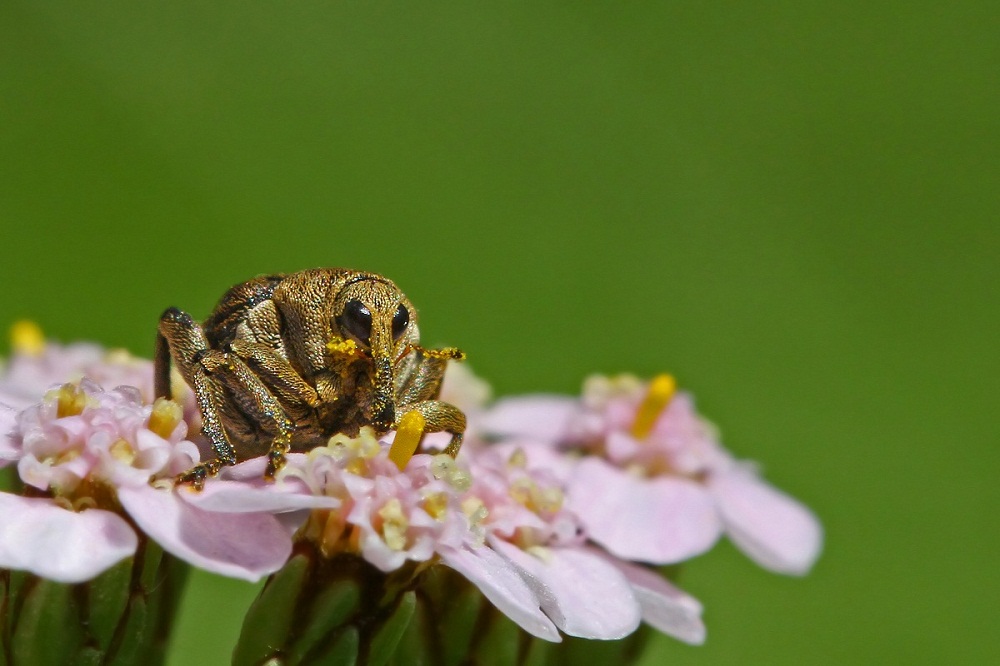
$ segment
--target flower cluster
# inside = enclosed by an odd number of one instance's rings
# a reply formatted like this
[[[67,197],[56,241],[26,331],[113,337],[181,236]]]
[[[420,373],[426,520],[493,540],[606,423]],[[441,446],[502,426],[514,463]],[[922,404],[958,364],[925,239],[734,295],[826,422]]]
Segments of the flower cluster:
[[[646,384],[628,375],[616,378],[592,377],[585,385],[582,397],[533,396],[502,399],[480,419],[480,429],[502,440],[515,441],[529,451],[531,464],[559,471],[568,488],[570,507],[583,519],[589,537],[619,557],[657,564],[682,562],[709,549],[723,533],[758,564],[779,573],[804,574],[811,568],[821,549],[822,535],[818,521],[807,508],[761,479],[754,464],[738,461],[718,443],[718,430],[695,411],[691,395],[677,392],[673,378],[665,374]]]
[[[352,437],[340,433],[308,453],[293,453],[273,483],[263,480],[264,459],[253,459],[228,469],[198,492],[173,480],[199,462],[202,452],[187,435],[196,418],[193,407],[151,397],[151,364],[91,346],[22,344],[0,381],[0,464],[15,467],[24,495],[0,493],[0,568],[25,570],[59,582],[85,581],[135,552],[140,538],[151,538],[175,556],[212,572],[253,580],[279,570],[301,543],[328,558],[355,557],[387,575],[406,575],[409,586],[434,565],[446,566],[476,586],[484,597],[529,635],[556,642],[564,635],[612,641],[629,635],[643,622],[688,643],[701,643],[705,634],[699,602],[664,578],[654,566],[681,562],[706,551],[724,533],[757,562],[778,572],[803,574],[817,557],[821,539],[819,524],[807,509],[762,481],[753,467],[737,461],[719,445],[715,430],[694,411],[692,400],[664,376],[646,384],[631,378],[589,380],[581,397],[528,396],[488,404],[488,386],[457,365],[449,369],[442,397],[460,406],[470,418],[466,443],[458,459],[418,449],[434,445],[418,412],[404,415],[397,430],[379,437],[368,427]]]

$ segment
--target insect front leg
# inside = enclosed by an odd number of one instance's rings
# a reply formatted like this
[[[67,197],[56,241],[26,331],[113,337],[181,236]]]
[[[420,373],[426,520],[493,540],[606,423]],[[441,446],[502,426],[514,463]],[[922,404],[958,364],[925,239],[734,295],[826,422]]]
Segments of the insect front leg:
[[[257,376],[263,379],[273,392],[289,403],[302,404],[315,407],[321,403],[316,390],[298,374],[288,361],[266,345],[237,338],[230,345],[230,350],[246,363]]]
[[[401,415],[411,411],[418,411],[425,419],[425,433],[446,432],[451,433],[451,440],[443,452],[453,458],[456,457],[461,447],[466,426],[466,417],[462,411],[449,403],[437,400],[428,400],[405,406],[400,410]]]
[[[425,432],[451,432],[452,438],[444,453],[455,457],[460,450],[466,425],[466,418],[462,411],[449,403],[437,400],[448,360],[465,358],[463,354],[457,350],[426,350],[417,347],[410,357],[403,359],[397,382],[397,414],[401,416],[410,411],[418,411],[425,419]]]
[[[227,435],[220,416],[219,407],[225,397],[223,386],[211,377],[201,363],[201,359],[211,352],[208,341],[201,327],[186,313],[176,308],[168,308],[160,318],[156,347],[155,370],[155,390],[157,397],[170,398],[170,361],[175,362],[183,378],[193,389],[203,422],[202,431],[210,442],[215,458],[201,463],[178,477],[178,482],[191,484],[198,489],[202,488],[206,477],[217,475],[222,466],[236,463],[236,452]]]

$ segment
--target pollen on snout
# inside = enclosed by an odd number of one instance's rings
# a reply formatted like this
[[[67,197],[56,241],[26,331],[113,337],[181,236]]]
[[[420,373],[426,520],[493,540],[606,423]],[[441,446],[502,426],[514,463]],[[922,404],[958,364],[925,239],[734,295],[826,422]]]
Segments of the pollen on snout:
[[[12,348],[15,353],[24,355],[37,356],[42,354],[45,348],[45,339],[43,331],[34,321],[28,320],[19,320],[12,325],[10,329],[10,339]]]
[[[360,350],[354,340],[350,339],[337,338],[333,338],[326,345],[328,351],[332,353],[351,356],[358,355]]]

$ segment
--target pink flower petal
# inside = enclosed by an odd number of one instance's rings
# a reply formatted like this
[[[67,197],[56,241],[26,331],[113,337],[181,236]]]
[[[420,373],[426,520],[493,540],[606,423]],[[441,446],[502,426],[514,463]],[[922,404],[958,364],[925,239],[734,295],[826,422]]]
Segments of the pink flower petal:
[[[272,515],[261,513],[236,514],[208,512],[191,505],[180,498],[176,492],[163,491],[147,486],[122,488],[118,490],[119,500],[140,528],[169,552],[203,569],[231,577],[254,581],[279,569],[286,561],[291,551],[291,540],[287,532]]]
[[[30,571],[47,579],[65,583],[76,583],[88,580],[134,553],[138,543],[137,535],[124,519],[114,513],[97,509],[90,509],[77,513],[58,506],[48,498],[26,498],[0,492],[0,567]]]
[[[17,460],[21,453],[19,447],[15,445],[13,433],[16,423],[16,411],[4,404],[0,404],[0,469]]]
[[[736,468],[729,471],[712,475],[707,484],[717,501],[729,537],[743,552],[760,565],[775,572],[802,576],[808,572],[819,555],[822,545],[822,529],[818,520],[812,512],[797,501],[766,483],[748,470]]]
[[[569,431],[572,420],[580,414],[580,406],[577,400],[568,396],[548,395],[533,396],[504,398],[498,401],[480,417],[477,423],[477,429],[490,435],[506,437],[520,436],[550,442],[561,441]]]
[[[509,562],[490,548],[485,546],[474,549],[441,549],[440,554],[444,564],[461,574],[472,583],[501,611],[528,633],[548,641],[560,642],[561,638],[555,626],[539,607],[539,600],[521,576]]]
[[[201,492],[187,487],[178,488],[176,492],[184,501],[203,510],[227,513],[250,513],[263,512],[276,513],[314,508],[331,509],[341,506],[341,501],[335,497],[312,495],[307,488],[299,484],[267,483],[258,478],[256,482],[242,482],[217,479],[209,481]]]
[[[708,550],[721,534],[722,526],[714,503],[709,493],[699,484],[685,479],[670,477],[639,478],[596,458],[587,458],[579,464],[569,490],[568,508],[577,513],[592,539],[623,559],[662,564],[679,562]]]
[[[628,582],[622,573],[601,558],[582,549],[570,548],[545,548],[540,556],[533,555],[508,542],[492,540],[491,545],[534,579],[541,582],[550,594],[540,596],[543,609],[561,630],[569,635],[592,639],[613,640],[629,635],[638,627],[641,619],[639,605]]]
[[[698,600],[673,585],[667,580],[655,572],[643,567],[594,551],[603,557],[623,574],[631,585],[641,609],[643,621],[664,633],[687,643],[695,645],[703,644],[705,640],[706,630],[701,618],[702,606]]]

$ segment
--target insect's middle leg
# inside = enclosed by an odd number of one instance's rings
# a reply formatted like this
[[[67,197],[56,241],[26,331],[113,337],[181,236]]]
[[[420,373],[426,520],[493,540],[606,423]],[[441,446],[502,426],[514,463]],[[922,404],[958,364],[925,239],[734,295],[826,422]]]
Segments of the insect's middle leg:
[[[270,479],[285,465],[285,456],[291,448],[292,435],[295,427],[279,401],[260,377],[235,353],[211,351],[200,360],[203,367],[229,390],[229,397],[242,411],[260,423],[270,423],[277,432],[268,452],[268,464],[265,476]]]

